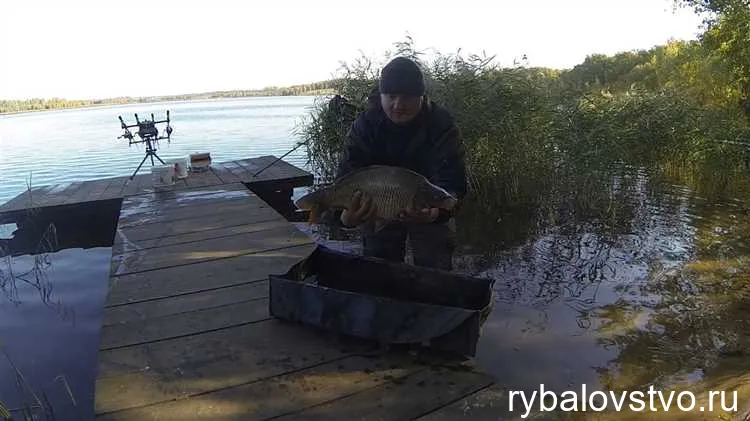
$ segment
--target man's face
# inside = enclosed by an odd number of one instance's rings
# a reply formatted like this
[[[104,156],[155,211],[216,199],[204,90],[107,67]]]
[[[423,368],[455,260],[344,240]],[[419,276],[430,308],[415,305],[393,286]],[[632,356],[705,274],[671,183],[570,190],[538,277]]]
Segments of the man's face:
[[[397,124],[403,124],[409,122],[419,114],[422,104],[423,96],[414,96],[398,94],[381,94],[381,104],[384,111],[390,120]]]

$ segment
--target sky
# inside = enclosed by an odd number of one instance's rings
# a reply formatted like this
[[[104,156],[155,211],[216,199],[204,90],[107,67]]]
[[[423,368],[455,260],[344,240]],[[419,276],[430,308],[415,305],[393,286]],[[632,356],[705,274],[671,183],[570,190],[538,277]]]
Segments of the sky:
[[[329,79],[339,70],[341,62],[351,62],[363,54],[381,61],[384,52],[410,34],[418,49],[432,49],[445,53],[457,52],[493,54],[500,65],[510,65],[525,54],[529,65],[570,69],[591,54],[610,54],[664,44],[670,39],[695,39],[700,31],[700,19],[691,9],[674,9],[672,0],[469,0],[431,1],[379,0],[375,1],[275,0],[266,2],[247,0],[168,1],[150,0],[106,1],[0,0],[0,99],[49,98],[88,99],[121,96],[150,96],[291,85]]]

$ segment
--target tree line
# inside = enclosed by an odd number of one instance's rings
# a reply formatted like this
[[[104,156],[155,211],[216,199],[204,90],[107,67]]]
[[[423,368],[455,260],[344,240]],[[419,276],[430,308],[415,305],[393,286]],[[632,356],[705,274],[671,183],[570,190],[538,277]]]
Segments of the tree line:
[[[335,84],[334,79],[316,82],[282,87],[272,86],[254,90],[239,90],[221,91],[176,95],[137,97],[119,97],[102,99],[84,100],[57,98],[35,98],[23,100],[0,100],[0,114],[7,113],[37,111],[94,106],[173,101],[231,98],[268,96],[287,96],[318,95],[327,93]]]

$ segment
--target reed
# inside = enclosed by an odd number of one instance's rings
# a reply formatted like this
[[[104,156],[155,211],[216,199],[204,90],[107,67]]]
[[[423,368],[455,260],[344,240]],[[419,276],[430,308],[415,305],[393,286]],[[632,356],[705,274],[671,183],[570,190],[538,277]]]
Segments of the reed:
[[[612,200],[613,191],[634,169],[654,174],[681,174],[681,182],[705,183],[707,174],[714,181],[743,170],[745,151],[742,147],[720,141],[750,139],[748,126],[738,111],[720,102],[707,103],[694,87],[681,83],[651,83],[654,74],[645,74],[637,61],[628,74],[607,84],[585,82],[584,68],[565,71],[516,65],[504,67],[485,55],[434,52],[428,56],[426,51],[417,49],[413,40],[407,37],[377,59],[363,56],[343,65],[332,89],[351,104],[344,113],[329,102],[330,97],[321,97],[296,132],[306,143],[309,163],[322,184],[331,180],[344,145],[348,128],[358,112],[364,110],[367,97],[377,82],[379,69],[395,55],[414,58],[424,70],[430,97],[451,111],[456,118],[466,150],[470,193],[459,217],[466,240],[480,233],[508,228],[497,222],[504,215],[513,214],[514,231],[528,226],[529,232],[572,218],[587,217],[611,219],[625,210],[623,202]],[[636,76],[647,82],[623,84],[622,80],[633,81]],[[524,233],[516,232],[512,237],[523,238]],[[640,55],[632,60],[645,60]]]

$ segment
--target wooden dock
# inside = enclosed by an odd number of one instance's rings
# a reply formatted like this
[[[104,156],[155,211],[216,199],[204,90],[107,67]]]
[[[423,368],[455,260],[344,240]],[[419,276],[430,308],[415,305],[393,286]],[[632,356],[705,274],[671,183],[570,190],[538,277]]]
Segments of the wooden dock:
[[[119,197],[123,198],[113,246],[108,292],[102,318],[94,413],[97,420],[395,420],[418,419],[424,421],[467,419],[499,419],[510,414],[499,402],[506,398],[491,377],[460,366],[418,360],[407,352],[380,352],[369,343],[336,339],[322,332],[274,319],[268,313],[268,273],[282,273],[313,250],[315,243],[247,187],[247,181],[266,183],[269,189],[286,188],[312,179],[302,170],[267,172],[263,181],[248,179],[248,161],[235,161],[236,165],[222,164],[208,173],[191,175],[183,184],[168,192],[152,192],[144,175],[129,184],[118,178],[59,189],[47,188],[25,199],[15,199],[0,209],[20,210],[25,200],[48,206]]]
[[[129,176],[124,176],[35,187],[22,193],[0,206],[0,215],[9,215],[21,213],[31,209],[47,208],[83,204],[128,197],[153,192],[151,180],[150,167],[146,166],[131,180]],[[257,172],[275,161],[275,156],[264,156],[254,158],[215,163],[205,172],[197,173],[177,182],[175,189],[188,189],[198,187],[218,186],[236,183],[243,183],[255,191],[261,192],[267,200],[273,200],[275,195],[290,195],[294,188],[312,185],[313,175],[282,160],[275,163],[255,176]]]

